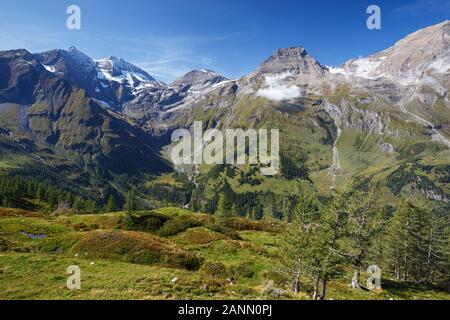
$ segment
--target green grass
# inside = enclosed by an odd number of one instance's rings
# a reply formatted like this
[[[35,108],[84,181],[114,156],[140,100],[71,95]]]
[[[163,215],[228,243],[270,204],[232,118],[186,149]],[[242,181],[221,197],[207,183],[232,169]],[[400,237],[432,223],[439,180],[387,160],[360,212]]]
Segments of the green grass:
[[[119,230],[114,230],[117,220],[123,213],[71,216],[57,218],[33,216],[25,211],[12,211],[13,216],[3,215],[0,219],[0,240],[7,242],[7,248],[0,246],[0,287],[0,299],[273,299],[264,290],[265,284],[272,279],[271,273],[279,260],[278,233],[250,230],[238,232],[242,240],[232,240],[223,234],[211,231],[202,226],[191,228],[176,235],[165,239],[147,233]],[[350,288],[347,280],[339,279],[330,282],[328,299],[450,299],[450,295],[431,288],[401,284],[387,280],[383,283],[384,290],[380,292],[367,292]],[[223,264],[225,273],[219,276],[212,276],[204,269],[190,271],[185,268],[171,267],[163,257],[200,256],[204,264]],[[67,268],[75,264],[81,268],[82,289],[73,291],[66,288]],[[204,217],[178,208],[163,208],[157,212],[172,217]],[[310,284],[305,283],[306,292],[296,295],[287,290],[283,291],[281,299],[307,299],[311,297]],[[98,226],[99,230],[81,230],[77,227],[81,223]],[[33,239],[21,232],[46,235],[45,239]],[[160,253],[157,259],[153,259],[155,252]]]

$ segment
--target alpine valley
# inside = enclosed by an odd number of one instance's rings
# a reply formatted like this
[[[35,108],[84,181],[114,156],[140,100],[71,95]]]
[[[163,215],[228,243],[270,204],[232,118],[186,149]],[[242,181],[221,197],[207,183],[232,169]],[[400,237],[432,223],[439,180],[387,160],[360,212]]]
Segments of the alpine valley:
[[[279,48],[253,72],[239,79],[228,79],[211,70],[194,70],[166,85],[142,69],[116,56],[96,61],[74,47],[34,53],[21,49],[0,52],[0,207],[0,262],[0,278],[15,277],[7,267],[25,259],[28,265],[75,259],[80,266],[90,267],[80,254],[101,261],[93,272],[99,277],[103,269],[123,270],[116,280],[128,289],[128,293],[99,282],[103,290],[64,293],[60,287],[50,288],[43,294],[35,292],[28,297],[51,298],[62,295],[79,298],[260,298],[285,296],[291,298],[323,298],[318,283],[334,278],[329,295],[334,298],[450,298],[443,288],[450,285],[448,243],[446,249],[419,246],[430,262],[426,282],[419,281],[413,262],[404,268],[387,261],[391,281],[387,281],[387,291],[353,293],[341,275],[366,266],[366,259],[371,256],[372,264],[383,264],[384,258],[376,254],[386,244],[371,243],[370,253],[358,262],[317,275],[318,282],[289,278],[292,272],[287,271],[281,276],[269,268],[289,249],[285,228],[295,224],[299,205],[305,205],[304,195],[314,195],[316,208],[327,212],[350,186],[365,194],[359,201],[364,202],[373,190],[382,204],[384,229],[376,239],[398,236],[391,229],[404,208],[430,208],[446,226],[444,240],[449,243],[448,220],[450,208],[450,26],[449,20],[415,32],[383,51],[364,58],[353,59],[338,67],[324,66],[301,47]],[[257,165],[174,165],[170,159],[172,132],[181,128],[192,130],[195,121],[203,122],[203,129],[280,129],[281,170],[277,176],[263,176]],[[1,291],[0,298],[23,297],[11,283]],[[137,277],[139,272],[158,272],[158,276]],[[440,225],[427,230],[444,232]],[[371,235],[361,233],[361,244]],[[42,253],[44,258],[24,253]],[[432,264],[433,255],[440,258]],[[208,275],[204,280],[198,271]],[[306,283],[304,291],[299,282]]]

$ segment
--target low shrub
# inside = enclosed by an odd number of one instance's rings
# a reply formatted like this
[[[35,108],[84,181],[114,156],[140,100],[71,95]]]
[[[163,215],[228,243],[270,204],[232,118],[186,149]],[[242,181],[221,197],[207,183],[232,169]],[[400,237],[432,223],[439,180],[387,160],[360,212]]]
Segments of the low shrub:
[[[233,217],[225,220],[224,222],[224,226],[239,231],[248,231],[246,230],[255,231],[262,231],[275,233],[280,231],[283,225],[279,222],[271,220],[269,221],[255,221],[244,218],[238,217]]]
[[[0,217],[30,217],[41,218],[45,218],[45,215],[41,213],[28,211],[19,209],[0,208]]]
[[[243,240],[235,230],[226,226],[221,225],[217,224],[207,224],[206,228],[207,227],[210,230],[216,232],[221,233],[234,240]]]
[[[106,231],[94,231],[84,234],[81,240],[74,246],[72,250],[83,254],[91,258],[108,259],[128,262],[138,264],[144,264],[148,265],[157,264],[169,267],[191,270],[198,270],[203,260],[198,256],[185,251],[181,248],[174,245],[166,240],[152,235],[135,232],[129,232],[114,230]]]
[[[215,243],[214,244],[214,249],[217,253],[226,254],[236,254],[241,248],[239,242],[231,240],[226,240],[224,241],[219,241]]]
[[[155,212],[151,212],[137,215],[128,215],[124,217],[123,216],[119,222],[119,226],[122,222],[126,230],[148,232],[155,233],[170,219],[165,216],[161,214]]]
[[[221,239],[225,239],[225,235],[203,228],[196,228],[194,229],[190,229],[179,235],[176,239],[176,241],[185,244],[194,244],[201,245],[210,243]]]
[[[214,279],[208,278],[203,281],[203,286],[202,284],[201,289],[203,292],[207,292],[211,294],[216,294],[224,291],[226,283],[222,280],[218,279]]]
[[[265,256],[269,256],[269,254],[267,250],[268,249],[266,249],[262,246],[258,245],[254,245],[251,247],[251,251],[252,251],[258,254],[259,255]]]
[[[92,230],[96,230],[100,229],[100,225],[95,223],[96,224],[92,224],[88,227]]]
[[[70,252],[72,248],[75,244],[79,242],[82,236],[78,233],[69,233],[48,237],[43,239],[39,245],[39,250],[46,252],[57,253],[66,252]]]
[[[9,250],[10,246],[9,242],[8,240],[3,238],[4,237],[0,237],[0,252],[5,252]]]
[[[184,231],[188,229],[197,227],[201,225],[199,221],[194,218],[187,216],[181,216],[176,218],[168,220],[158,231],[158,235],[164,237],[168,237],[173,236]]]
[[[282,286],[289,282],[289,280],[287,276],[283,273],[275,270],[267,270],[262,273],[262,277],[267,280],[265,281],[271,282],[276,285],[278,286]]]
[[[251,267],[247,264],[238,264],[240,265],[232,266],[230,269],[230,273],[236,278],[242,277],[245,278],[252,278],[254,274],[254,272]]]
[[[84,223],[78,223],[71,226],[75,229],[73,230],[80,231],[89,231],[93,230]]]
[[[209,275],[217,277],[221,277],[223,278],[228,277],[228,273],[226,268],[224,264],[219,262],[205,262],[202,267],[202,271]]]

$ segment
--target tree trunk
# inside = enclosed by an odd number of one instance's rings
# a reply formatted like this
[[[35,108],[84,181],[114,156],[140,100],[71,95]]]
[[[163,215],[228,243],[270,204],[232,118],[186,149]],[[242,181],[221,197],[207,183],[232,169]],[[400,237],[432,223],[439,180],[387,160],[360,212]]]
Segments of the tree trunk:
[[[360,280],[359,282],[360,276],[360,268],[358,267],[356,267],[354,273],[354,277],[353,275],[351,286],[352,284],[352,288],[356,288],[359,289],[360,287]]]
[[[408,224],[406,224],[406,234],[404,248],[404,253],[403,251],[404,257],[403,255],[404,271],[403,280],[406,281],[407,281],[408,277],[408,240],[409,242],[408,235],[409,237],[408,230]]]
[[[293,287],[293,292],[295,293],[299,293],[301,288],[301,282],[300,277],[301,279],[301,275],[300,271],[296,271],[298,272],[295,272],[295,275]]]
[[[327,276],[324,276],[322,280],[322,287],[320,296],[320,300],[324,300],[326,296],[327,279]]]
[[[430,282],[431,280],[431,268],[432,259],[433,243],[433,228],[431,228],[430,233],[429,245],[428,249],[427,260],[427,278]]]
[[[395,276],[396,280],[400,280],[400,267],[398,262],[396,263],[395,272]]]
[[[320,280],[320,276],[317,276],[314,284],[314,287],[313,300],[318,300],[318,291]]]

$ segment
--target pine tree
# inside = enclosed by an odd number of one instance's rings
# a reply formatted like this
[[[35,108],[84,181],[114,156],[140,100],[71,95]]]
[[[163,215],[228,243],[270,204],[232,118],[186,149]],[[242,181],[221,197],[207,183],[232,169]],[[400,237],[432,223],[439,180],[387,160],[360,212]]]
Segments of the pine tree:
[[[446,211],[442,212],[435,210],[433,214],[426,238],[427,253],[426,272],[426,277],[430,283],[443,283],[449,290],[450,280],[450,217]]]
[[[238,210],[236,204],[237,203],[233,203],[232,208],[231,206],[230,212],[231,216],[236,217],[239,215]]]
[[[124,206],[124,210],[129,214],[127,215],[132,215],[133,211],[137,210],[136,209],[136,197],[134,188],[133,188],[127,193],[126,200]]]
[[[225,219],[229,216],[229,213],[227,209],[228,203],[228,201],[225,193],[221,193],[219,199],[217,206],[216,213],[217,216],[219,217],[219,221],[223,221]]]
[[[404,200],[399,205],[390,224],[386,240],[388,251],[386,258],[386,266],[394,275],[397,279],[405,281],[412,281],[416,283],[426,282],[431,283],[444,278],[448,272],[442,272],[442,267],[447,264],[448,257],[446,253],[449,234],[448,225],[448,216],[439,214],[428,205],[422,202],[415,205]]]
[[[233,204],[234,193],[229,184],[226,180],[225,180],[223,184],[222,191],[220,194],[217,204],[216,213],[219,217],[222,221],[223,220],[231,216],[231,211]]]
[[[346,230],[349,213],[349,204],[354,188],[353,182],[351,182],[341,191],[336,191],[331,200],[325,208],[317,224],[313,225],[308,232],[309,234],[309,244],[307,248],[309,247],[309,256],[306,260],[309,264],[308,269],[310,269],[309,273],[314,275],[314,289],[313,298],[317,300],[324,300],[326,296],[328,283],[330,279],[335,277],[342,272],[342,268],[345,261],[344,255]]]
[[[74,202],[74,197],[73,195],[70,191],[66,193],[64,199],[66,201],[72,205]]]
[[[55,190],[53,189],[49,189],[47,198],[47,202],[53,207],[57,205],[57,194]]]
[[[81,214],[80,213],[83,207],[83,200],[80,196],[76,196],[73,204],[73,208],[77,214]]]
[[[381,230],[382,223],[381,216],[382,211],[378,204],[378,200],[373,192],[365,193],[359,190],[351,193],[348,210],[348,220],[346,225],[348,242],[348,247],[345,254],[354,270],[354,275],[352,281],[352,286],[356,288],[360,288],[360,278],[361,270],[366,264],[367,260],[370,256],[370,252],[377,235]]]
[[[38,187],[37,191],[36,192],[36,198],[41,201],[43,201],[45,197],[45,191],[42,187]]]
[[[293,292],[298,293],[301,288],[301,278],[305,271],[305,266],[308,264],[306,259],[310,258],[305,255],[305,248],[308,244],[308,230],[317,218],[318,214],[317,201],[315,197],[311,194],[305,194],[300,197],[298,203],[293,212],[292,217],[292,223],[288,225],[279,243],[280,248],[280,252],[282,252],[280,273],[291,282]]]
[[[105,207],[105,211],[106,213],[115,212],[116,210],[116,203],[115,199],[113,195],[110,195],[107,203]]]
[[[309,195],[305,195],[300,198],[292,217],[292,221],[281,241],[282,263],[283,267],[281,270],[292,279],[293,291],[298,292],[302,275],[309,278],[314,287],[313,300],[324,300],[327,293],[327,286],[330,279],[335,277],[341,272],[345,259],[345,243],[346,229],[349,215],[348,211],[352,188],[351,184],[342,191],[337,193],[319,215],[317,199]]]
[[[5,209],[6,208],[10,207],[10,202],[7,196],[6,196],[3,198],[2,205]]]
[[[95,200],[90,199],[86,201],[85,206],[85,211],[89,213],[96,213],[97,211],[97,205],[95,201]]]
[[[255,208],[254,209],[253,219],[257,220],[261,220],[263,218],[264,214],[263,206],[261,204],[257,204]]]
[[[408,217],[412,210],[412,206],[403,199],[399,204],[395,212],[394,216],[389,225],[388,231],[385,243],[387,247],[386,264],[397,280],[401,279],[403,274],[403,279],[406,280],[407,276],[407,268],[409,259],[408,255],[409,233]]]

